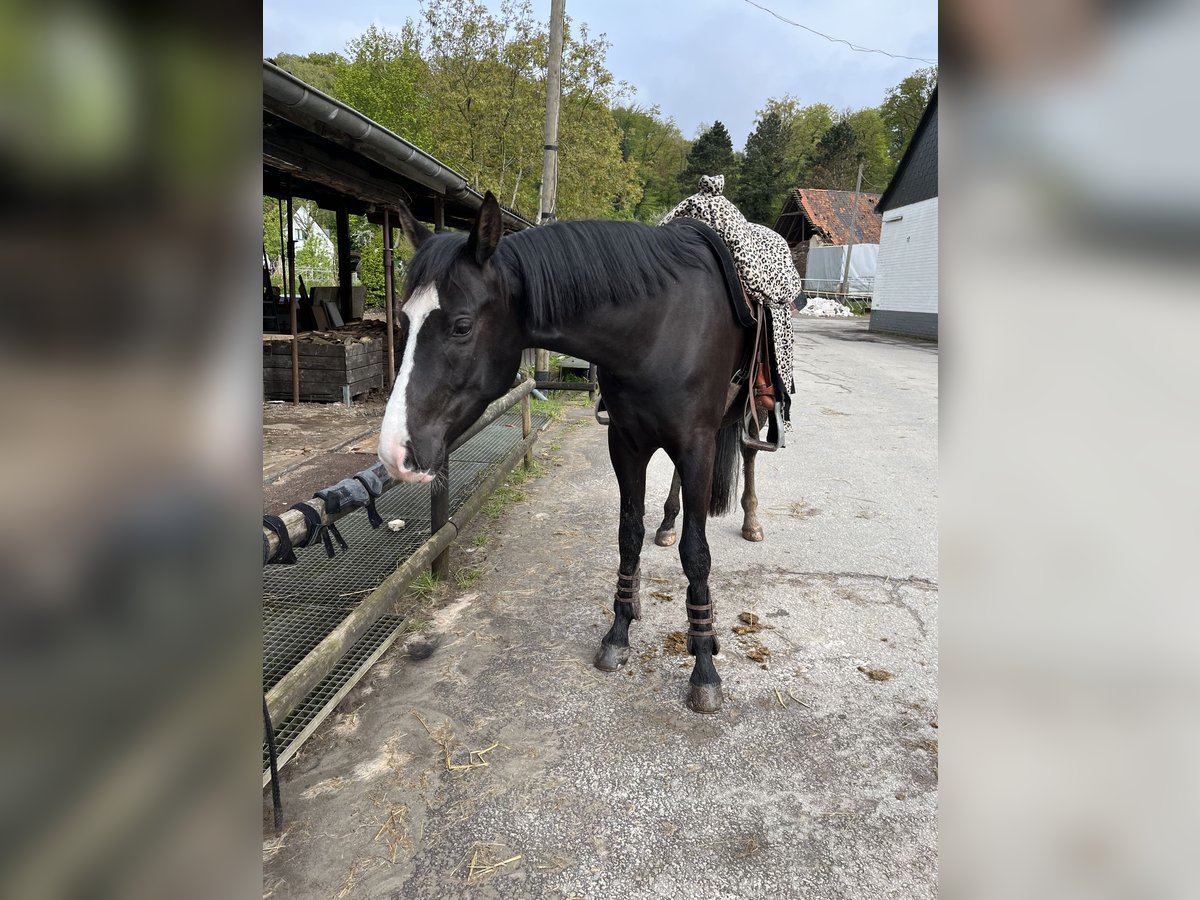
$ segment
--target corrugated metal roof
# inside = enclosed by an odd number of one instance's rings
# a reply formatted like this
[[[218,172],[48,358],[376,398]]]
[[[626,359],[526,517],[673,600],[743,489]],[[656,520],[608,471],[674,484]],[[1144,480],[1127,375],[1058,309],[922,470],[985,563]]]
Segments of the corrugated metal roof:
[[[854,192],[805,188],[797,188],[782,211],[796,210],[801,212],[812,230],[819,232],[833,245],[843,245],[848,243],[854,218]],[[878,243],[880,239],[881,217],[875,207],[881,195],[862,191],[859,195],[855,242],[860,243]]]

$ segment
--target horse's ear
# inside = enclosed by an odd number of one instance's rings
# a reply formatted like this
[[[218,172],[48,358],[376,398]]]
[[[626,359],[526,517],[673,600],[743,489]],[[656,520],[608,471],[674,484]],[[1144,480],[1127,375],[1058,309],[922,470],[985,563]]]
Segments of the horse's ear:
[[[415,250],[433,235],[427,227],[420,222],[406,205],[399,203],[397,209],[399,223],[402,231]]]
[[[468,239],[468,251],[472,254],[479,265],[483,265],[494,253],[502,236],[503,228],[500,205],[494,195],[489,190],[485,195],[475,223]]]

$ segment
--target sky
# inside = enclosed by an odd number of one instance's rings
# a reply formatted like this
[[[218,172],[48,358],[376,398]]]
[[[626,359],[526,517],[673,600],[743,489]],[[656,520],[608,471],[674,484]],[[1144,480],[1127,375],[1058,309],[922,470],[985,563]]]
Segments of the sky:
[[[665,116],[672,116],[686,137],[694,138],[700,128],[720,119],[727,126],[736,148],[742,149],[759,110],[767,99],[792,94],[803,104],[825,102],[838,109],[880,105],[887,89],[927,63],[855,51],[783,22],[743,0],[566,0],[566,13],[575,23],[586,22],[593,34],[604,32],[611,44],[606,63],[615,77],[636,87],[633,101],[645,106],[658,105]],[[754,0],[782,16],[857,45],[906,56],[937,60],[937,0],[824,0]],[[407,18],[419,18],[418,0],[394,0],[387,4],[365,0],[265,0],[263,10],[263,56],[345,49],[345,44],[372,24],[398,31]],[[548,21],[551,0],[533,0],[534,16]],[[487,7],[498,8],[499,0],[486,0]]]

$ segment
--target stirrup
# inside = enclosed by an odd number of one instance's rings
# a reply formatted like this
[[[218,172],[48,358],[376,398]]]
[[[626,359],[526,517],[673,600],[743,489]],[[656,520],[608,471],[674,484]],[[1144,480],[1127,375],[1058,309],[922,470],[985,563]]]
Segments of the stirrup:
[[[782,404],[777,401],[768,418],[768,432],[766,441],[750,436],[750,430],[748,425],[751,420],[751,413],[747,409],[742,422],[742,443],[745,448],[766,452],[773,452],[786,446],[786,432],[781,410]]]
[[[596,406],[594,415],[597,422],[604,427],[610,425],[610,418],[607,413],[602,393],[597,396]]]

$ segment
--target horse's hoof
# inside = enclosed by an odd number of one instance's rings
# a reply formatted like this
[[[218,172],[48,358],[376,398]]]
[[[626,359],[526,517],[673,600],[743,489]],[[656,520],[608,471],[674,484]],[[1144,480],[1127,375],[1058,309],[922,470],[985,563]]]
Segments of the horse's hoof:
[[[695,712],[705,714],[712,714],[717,712],[722,708],[723,697],[720,685],[708,684],[698,685],[689,683],[688,706]]]
[[[764,540],[764,530],[760,527],[755,528],[742,528],[742,536],[746,541],[755,542],[760,542]]]
[[[666,530],[661,530],[656,533],[655,542],[658,546],[665,547],[669,547],[674,545],[676,541],[676,532],[674,528]]]
[[[629,659],[630,649],[627,645],[623,647],[602,643],[600,648],[594,660],[594,664],[597,669],[607,672],[614,672]]]

